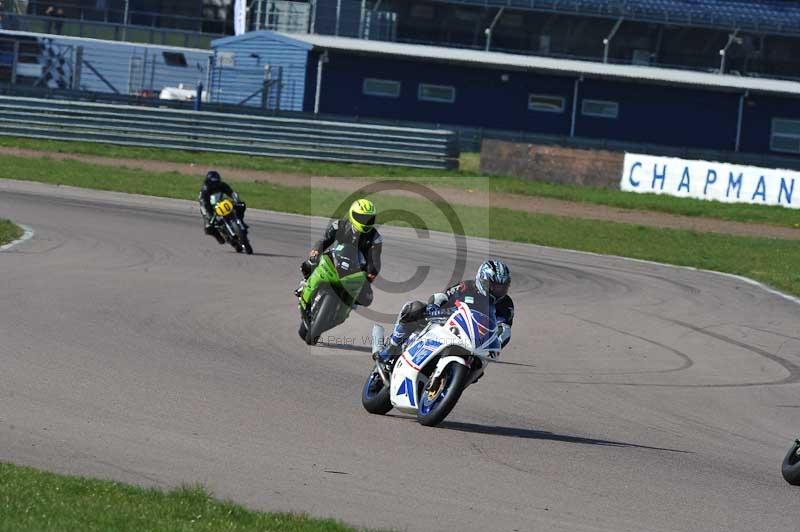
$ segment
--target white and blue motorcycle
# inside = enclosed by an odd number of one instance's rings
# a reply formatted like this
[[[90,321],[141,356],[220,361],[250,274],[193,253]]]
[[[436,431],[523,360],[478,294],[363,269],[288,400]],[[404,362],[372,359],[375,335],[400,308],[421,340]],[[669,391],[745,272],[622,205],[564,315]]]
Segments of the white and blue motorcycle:
[[[443,421],[453,408],[466,388],[477,381],[484,373],[488,363],[498,357],[503,345],[503,337],[511,332],[505,324],[498,325],[494,316],[494,308],[488,300],[470,298],[465,302],[459,302],[453,314],[448,317],[431,319],[422,329],[411,336],[405,344],[403,354],[396,360],[388,375],[380,364],[376,363],[364,386],[362,393],[362,404],[367,411],[374,414],[384,415],[394,408],[404,413],[415,414],[421,425],[434,426]],[[377,352],[383,345],[384,328],[376,324],[373,329],[373,351]]]

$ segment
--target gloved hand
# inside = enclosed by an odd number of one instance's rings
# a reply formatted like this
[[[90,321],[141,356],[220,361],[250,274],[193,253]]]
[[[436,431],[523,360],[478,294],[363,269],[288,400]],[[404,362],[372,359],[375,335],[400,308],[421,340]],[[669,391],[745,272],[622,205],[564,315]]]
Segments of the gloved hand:
[[[448,301],[448,296],[444,293],[435,293],[429,298],[429,302],[438,306],[441,306]]]
[[[425,307],[424,314],[426,318],[436,318],[447,317],[452,313],[452,309],[444,309],[434,304],[430,304]]]

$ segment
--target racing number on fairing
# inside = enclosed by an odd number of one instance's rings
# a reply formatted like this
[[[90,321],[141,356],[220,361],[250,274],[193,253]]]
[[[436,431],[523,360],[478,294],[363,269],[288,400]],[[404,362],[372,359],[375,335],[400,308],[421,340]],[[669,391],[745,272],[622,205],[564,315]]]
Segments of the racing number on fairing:
[[[215,213],[219,216],[228,216],[232,212],[234,207],[233,202],[227,199],[224,199],[216,204],[214,207]]]

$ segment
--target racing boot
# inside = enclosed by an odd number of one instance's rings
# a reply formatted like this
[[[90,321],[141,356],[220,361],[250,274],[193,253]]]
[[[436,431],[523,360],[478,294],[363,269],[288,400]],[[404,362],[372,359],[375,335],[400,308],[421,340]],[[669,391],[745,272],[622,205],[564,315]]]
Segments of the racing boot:
[[[225,244],[225,239],[219,232],[216,227],[215,227],[210,223],[205,224],[204,232],[208,235],[210,235],[215,237],[219,244]]]
[[[394,342],[395,341],[390,340],[385,347],[373,355],[374,360],[378,363],[387,374],[391,374],[391,370],[394,362],[402,353],[401,345]]]
[[[307,282],[304,278],[299,283],[297,287],[293,292],[296,297],[301,297],[304,290],[306,286]]]

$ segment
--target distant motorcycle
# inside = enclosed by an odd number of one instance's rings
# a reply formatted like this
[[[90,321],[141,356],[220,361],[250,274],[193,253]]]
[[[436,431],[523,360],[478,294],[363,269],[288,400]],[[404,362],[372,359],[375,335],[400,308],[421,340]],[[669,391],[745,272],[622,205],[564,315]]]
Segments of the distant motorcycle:
[[[321,254],[319,263],[308,279],[305,287],[299,299],[301,322],[298,333],[308,345],[315,345],[323,333],[344,322],[347,318],[367,280],[367,274],[362,270],[360,253],[356,247],[349,244],[339,244]]]
[[[783,461],[782,468],[782,473],[784,478],[788,483],[796,486],[800,486],[800,438],[794,442]]]
[[[248,237],[248,231],[242,220],[245,208],[245,204],[234,200],[228,196],[222,193],[211,194],[210,202],[216,216],[214,222],[214,227],[225,240],[229,244],[239,253],[244,252],[249,255],[254,253]]]
[[[422,330],[411,336],[405,345],[404,351],[391,368],[390,376],[377,361],[362,390],[362,405],[370,413],[384,415],[394,408],[406,413],[415,414],[419,423],[426,426],[435,426],[445,419],[459,399],[463,391],[482,376],[489,362],[497,358],[502,347],[501,338],[503,325],[498,327],[488,298],[469,298],[467,302],[459,302],[453,314],[448,317],[431,319]],[[373,351],[377,352],[383,343],[384,331],[380,324],[373,327]]]

